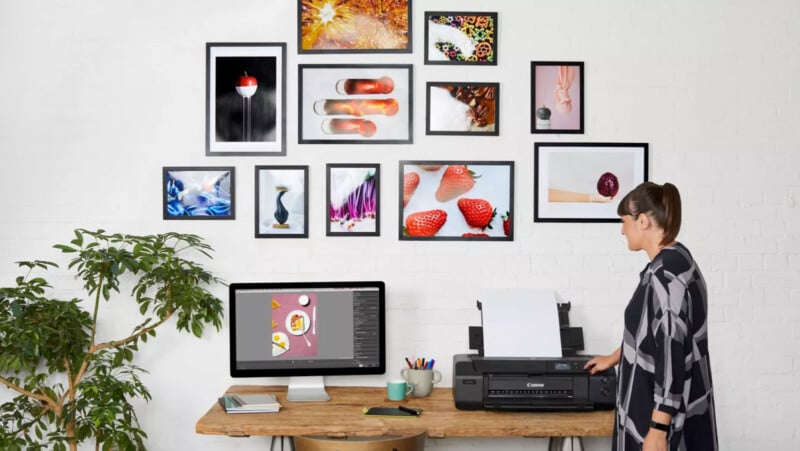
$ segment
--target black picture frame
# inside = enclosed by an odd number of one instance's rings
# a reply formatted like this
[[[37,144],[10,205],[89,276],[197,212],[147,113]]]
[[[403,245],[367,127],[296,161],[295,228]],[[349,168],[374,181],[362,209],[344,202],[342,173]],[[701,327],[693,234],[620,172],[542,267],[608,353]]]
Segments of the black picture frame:
[[[616,211],[619,200],[628,192],[648,179],[648,143],[597,143],[558,142],[554,143],[534,143],[534,222],[556,222],[609,223],[620,222]]]
[[[260,165],[255,167],[255,238],[308,238],[308,203],[309,195],[308,184],[309,166],[303,165],[288,165],[284,166]]]
[[[412,53],[412,0],[372,1],[340,0],[334,2],[319,0],[298,0],[297,19],[297,46],[299,54],[379,53]]]
[[[206,156],[286,156],[286,43],[230,43],[208,42],[206,46]]]
[[[411,64],[299,64],[298,69],[298,143],[304,144],[413,144],[413,73]]]
[[[432,161],[408,160],[399,162],[399,197],[398,234],[399,240],[426,241],[513,241],[514,235],[514,161],[465,161],[443,160]]]
[[[207,167],[193,166],[164,166],[162,170],[162,219],[167,220],[231,220],[235,219],[236,198],[235,193],[235,168],[230,166],[211,166]]]
[[[555,61],[551,62],[533,61],[531,65],[531,134],[580,134],[584,133],[585,90],[584,92],[585,78],[584,63],[575,61]]]
[[[426,135],[433,135],[499,136],[500,127],[500,83],[482,82],[427,82],[426,87]]]
[[[425,38],[424,65],[473,65],[496,66],[498,59],[498,14],[494,12],[465,12],[443,11],[426,11],[424,15],[425,21]]]
[[[374,163],[328,163],[326,167],[326,236],[380,236],[380,224],[381,220],[380,209],[380,164]]]

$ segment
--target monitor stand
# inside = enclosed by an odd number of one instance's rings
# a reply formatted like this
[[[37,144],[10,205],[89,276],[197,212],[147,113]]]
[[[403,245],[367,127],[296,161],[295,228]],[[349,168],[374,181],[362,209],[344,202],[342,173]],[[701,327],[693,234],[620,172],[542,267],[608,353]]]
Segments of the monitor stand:
[[[287,401],[292,402],[323,401],[327,401],[331,399],[325,389],[323,376],[296,376],[289,378],[287,397]]]

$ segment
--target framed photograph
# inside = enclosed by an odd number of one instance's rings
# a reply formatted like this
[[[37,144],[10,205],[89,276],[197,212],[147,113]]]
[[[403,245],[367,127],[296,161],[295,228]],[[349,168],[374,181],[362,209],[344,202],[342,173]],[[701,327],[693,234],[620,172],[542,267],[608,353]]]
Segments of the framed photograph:
[[[514,161],[401,161],[399,165],[400,194],[399,203],[399,240],[455,240],[478,241],[513,241],[513,220],[515,215],[513,207]]]
[[[380,164],[327,164],[326,215],[327,220],[326,231],[326,236],[380,236]]]
[[[619,199],[638,185],[648,180],[648,143],[535,143],[534,154],[534,222],[618,222],[617,207]]]
[[[163,219],[235,219],[235,167],[162,167]]]
[[[425,43],[424,64],[433,64],[493,65],[497,65],[497,24],[498,14],[493,12],[425,12]]]
[[[412,23],[411,0],[298,0],[298,53],[412,53]]]
[[[412,144],[413,105],[412,74],[412,65],[302,65],[298,65],[299,98],[299,143],[376,144]]]
[[[282,156],[286,154],[286,97],[286,43],[206,43],[206,156]]]
[[[580,134],[584,133],[584,62],[531,62],[531,69],[532,86],[531,91],[531,133],[541,133]]]
[[[255,166],[255,212],[255,238],[308,238],[308,166]]]
[[[499,83],[485,83],[427,82],[426,122],[426,135],[474,135],[499,136],[499,99]]]

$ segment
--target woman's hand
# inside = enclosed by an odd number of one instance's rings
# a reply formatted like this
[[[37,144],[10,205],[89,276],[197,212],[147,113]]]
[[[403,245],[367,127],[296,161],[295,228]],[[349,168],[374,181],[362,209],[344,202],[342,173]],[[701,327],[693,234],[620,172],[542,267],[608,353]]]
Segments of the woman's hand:
[[[661,431],[651,428],[645,437],[644,441],[642,445],[642,451],[667,451],[667,432]]]
[[[668,451],[668,432],[660,429],[651,427],[648,431],[644,439],[642,446],[642,451]],[[672,421],[672,416],[665,412],[655,409],[651,413],[651,421],[662,425],[671,425]]]
[[[620,358],[621,348],[617,348],[615,351],[608,355],[602,356],[597,356],[591,359],[585,364],[584,369],[589,371],[591,375],[604,371],[618,364]]]

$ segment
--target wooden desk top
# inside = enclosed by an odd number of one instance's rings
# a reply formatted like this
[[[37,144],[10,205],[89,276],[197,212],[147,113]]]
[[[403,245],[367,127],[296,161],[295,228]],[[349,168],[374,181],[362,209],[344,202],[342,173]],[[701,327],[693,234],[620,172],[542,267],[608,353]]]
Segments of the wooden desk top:
[[[227,414],[216,401],[209,411],[196,423],[196,433],[235,436],[265,435],[271,436],[321,435],[330,437],[377,436],[400,436],[426,431],[430,438],[463,437],[548,437],[571,436],[611,436],[613,428],[614,411],[564,412],[539,412],[469,411],[455,409],[451,388],[434,388],[431,396],[422,398],[409,397],[403,402],[388,401],[384,387],[325,387],[332,399],[325,402],[286,402],[286,386],[231,386],[227,393],[274,393],[283,407],[279,413]],[[424,410],[420,417],[364,416],[362,408],[372,406],[395,406],[399,404]]]

